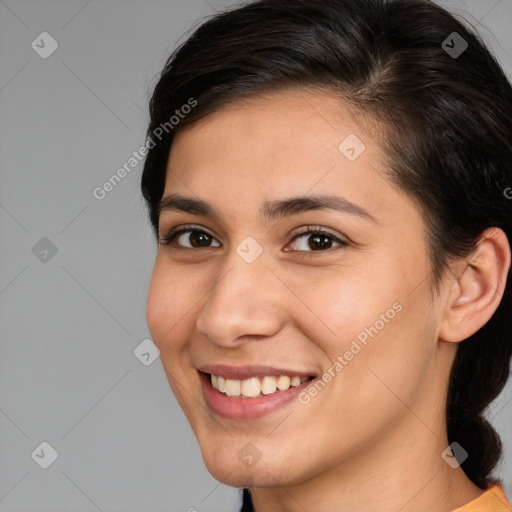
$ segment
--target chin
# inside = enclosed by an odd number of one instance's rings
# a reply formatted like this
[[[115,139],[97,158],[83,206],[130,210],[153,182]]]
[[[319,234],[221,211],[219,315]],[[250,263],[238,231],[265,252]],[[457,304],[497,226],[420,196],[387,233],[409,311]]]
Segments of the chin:
[[[225,485],[238,488],[253,488],[255,487],[264,488],[280,486],[286,484],[287,482],[282,481],[282,476],[277,469],[270,468],[267,470],[262,467],[258,468],[256,467],[250,468],[238,465],[229,468],[219,466],[217,463],[209,464],[205,461],[207,469],[214,478]]]
[[[208,471],[218,481],[226,485],[239,488],[246,487],[273,487],[298,483],[301,481],[301,476],[292,468],[297,467],[296,462],[292,464],[293,454],[288,457],[283,454],[277,455],[270,447],[259,452],[251,441],[238,441],[233,438],[229,446],[225,445],[212,449],[214,442],[210,441],[208,446],[201,446],[203,460]]]
[[[241,473],[234,470],[230,472],[217,467],[211,468],[207,466],[207,468],[210,474],[218,481],[225,485],[236,488],[270,487],[268,480],[260,477],[261,476],[252,474],[252,470],[245,469]]]

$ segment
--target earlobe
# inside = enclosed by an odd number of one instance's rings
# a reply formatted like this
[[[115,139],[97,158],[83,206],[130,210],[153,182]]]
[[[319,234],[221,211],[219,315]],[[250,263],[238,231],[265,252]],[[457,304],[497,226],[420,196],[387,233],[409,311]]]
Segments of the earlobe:
[[[450,290],[439,332],[439,339],[449,342],[460,342],[472,335],[487,323],[498,307],[502,299],[511,262],[511,252],[508,240],[504,232],[497,228],[489,228],[482,235],[473,253],[464,261],[460,262],[456,265],[457,271],[453,273]]]

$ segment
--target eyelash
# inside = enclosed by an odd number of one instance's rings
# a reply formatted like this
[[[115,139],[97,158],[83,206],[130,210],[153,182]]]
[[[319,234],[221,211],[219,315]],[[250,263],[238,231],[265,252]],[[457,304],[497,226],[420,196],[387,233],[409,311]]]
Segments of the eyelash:
[[[350,244],[346,241],[342,240],[332,233],[320,227],[312,226],[304,226],[295,233],[290,243],[305,235],[326,235],[339,245],[342,249]],[[164,237],[160,237],[160,244],[165,246],[170,245],[181,235],[188,232],[192,232],[206,234],[210,237],[215,239],[215,237],[210,233],[194,225],[185,225],[172,230]],[[306,251],[296,250],[287,252],[311,253],[316,252],[331,252],[334,248],[332,247],[325,250],[311,251]],[[178,247],[174,246],[174,250],[181,251],[196,251],[201,248]],[[203,249],[210,249],[216,247],[206,247]]]

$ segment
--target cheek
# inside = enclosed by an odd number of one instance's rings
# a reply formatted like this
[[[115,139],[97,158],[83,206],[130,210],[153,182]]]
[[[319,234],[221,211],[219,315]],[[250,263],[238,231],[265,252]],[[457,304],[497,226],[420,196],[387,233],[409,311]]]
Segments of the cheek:
[[[425,378],[435,358],[435,347],[431,317],[428,306],[421,296],[403,294],[383,294],[378,296],[376,291],[369,307],[360,308],[365,311],[350,310],[353,316],[344,315],[338,324],[342,333],[342,321],[346,322],[346,333],[338,336],[339,341],[336,347],[332,346],[331,359],[334,360],[342,355],[343,368],[337,375],[333,389],[333,399],[335,403],[343,402],[351,413],[351,428],[357,429],[359,424],[366,421],[375,426],[387,424],[391,419],[407,411],[405,404],[411,405],[423,391],[426,385]],[[336,414],[344,417],[343,412],[340,411]]]
[[[171,340],[173,341],[172,346],[179,346],[180,332],[184,327],[197,301],[196,287],[187,282],[178,269],[167,268],[158,258],[153,271],[147,295],[146,310],[146,321],[153,340],[161,351],[171,349]]]
[[[388,281],[387,286],[379,283],[378,276],[370,276],[361,268],[356,270],[352,267],[342,266],[322,272],[318,270],[301,273],[300,277],[295,276],[292,281],[294,291],[301,303],[294,315],[296,320],[302,321],[299,328],[311,340],[332,360],[348,351],[352,342],[359,335],[364,342],[365,329],[379,320],[379,316],[391,308],[396,299],[396,295]],[[394,309],[389,316],[395,313]]]
[[[426,299],[426,291],[424,286],[417,287],[417,282],[422,280],[413,272],[408,272],[410,263],[400,262],[398,258],[390,258],[387,268],[383,263],[367,266],[339,268],[332,270],[332,275],[314,276],[302,275],[300,281],[295,280],[297,293],[308,307],[302,315],[297,314],[295,318],[301,318],[300,330],[320,349],[325,370],[337,376],[330,381],[335,381],[336,394],[345,392],[348,386],[352,390],[352,397],[365,402],[374,402],[373,397],[388,392],[377,376],[381,375],[395,389],[399,389],[408,382],[413,389],[417,384],[417,376],[429,363],[435,344],[432,343],[431,306]],[[333,364],[341,358],[341,366]]]

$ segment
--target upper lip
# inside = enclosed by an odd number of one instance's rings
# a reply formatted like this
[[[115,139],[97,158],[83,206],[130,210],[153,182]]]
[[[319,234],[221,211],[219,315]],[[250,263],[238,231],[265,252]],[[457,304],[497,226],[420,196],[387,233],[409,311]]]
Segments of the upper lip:
[[[313,377],[312,373],[305,372],[288,369],[265,366],[256,366],[252,365],[248,366],[233,366],[222,364],[206,364],[197,368],[201,372],[223,377],[227,379],[238,380],[243,380],[260,376],[279,376],[283,375],[305,377]]]

